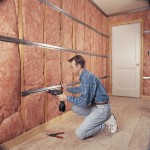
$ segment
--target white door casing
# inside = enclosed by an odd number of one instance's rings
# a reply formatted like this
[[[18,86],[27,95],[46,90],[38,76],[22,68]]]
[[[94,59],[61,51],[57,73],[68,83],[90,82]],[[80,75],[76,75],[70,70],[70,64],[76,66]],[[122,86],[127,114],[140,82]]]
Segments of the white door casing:
[[[112,27],[112,95],[120,96],[135,97],[140,97],[140,73],[141,47],[141,23],[132,23],[134,24],[129,24],[116,26]]]

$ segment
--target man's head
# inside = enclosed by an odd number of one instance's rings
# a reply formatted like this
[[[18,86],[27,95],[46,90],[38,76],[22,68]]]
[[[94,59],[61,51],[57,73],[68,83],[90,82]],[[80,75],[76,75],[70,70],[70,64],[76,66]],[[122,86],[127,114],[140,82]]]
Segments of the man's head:
[[[70,61],[71,65],[71,66],[75,75],[79,75],[80,71],[84,68],[85,68],[85,60],[81,55],[77,55],[68,60],[69,63]]]
[[[76,66],[79,65],[82,67],[80,68],[85,68],[85,60],[81,55],[77,55],[68,60],[71,64],[72,63],[74,59],[74,63],[75,61]]]

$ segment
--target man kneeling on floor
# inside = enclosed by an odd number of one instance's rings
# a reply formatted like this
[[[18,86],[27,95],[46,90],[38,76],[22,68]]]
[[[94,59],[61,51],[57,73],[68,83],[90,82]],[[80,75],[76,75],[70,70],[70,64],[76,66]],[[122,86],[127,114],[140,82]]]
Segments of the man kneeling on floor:
[[[93,74],[87,70],[85,68],[85,62],[84,58],[80,55],[77,55],[68,60],[69,61],[73,71],[74,75],[78,77],[81,83],[79,87],[73,87],[69,88],[64,84],[63,83],[63,88],[64,88],[69,92],[73,94],[81,93],[80,94],[79,96],[68,96],[64,93],[58,96],[59,101],[64,101],[66,100],[72,103],[72,111],[79,115],[81,115],[85,117],[84,121],[83,122],[76,131],[76,134],[79,139],[85,139],[92,136],[96,134],[104,129],[104,127],[108,127],[109,131],[109,132],[114,133],[117,131],[117,125],[116,120],[113,114],[111,114],[111,107],[109,101],[109,97],[106,92],[102,84],[98,78]]]

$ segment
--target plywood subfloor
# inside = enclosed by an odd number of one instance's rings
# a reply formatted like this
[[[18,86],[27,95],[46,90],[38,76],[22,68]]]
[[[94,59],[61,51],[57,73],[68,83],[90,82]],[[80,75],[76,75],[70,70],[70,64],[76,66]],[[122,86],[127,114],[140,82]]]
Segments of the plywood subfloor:
[[[116,97],[112,96],[111,98],[112,110],[116,117],[118,122],[119,129],[117,133],[111,134],[105,129],[100,133],[94,137],[83,140],[79,140],[75,135],[75,129],[79,126],[83,119],[83,118],[72,113],[67,119],[62,121],[48,129],[40,133],[17,146],[10,150],[150,150],[150,100],[144,100],[132,98]],[[47,136],[46,133],[52,133],[59,132],[64,130],[65,134],[63,135],[64,139],[59,139],[52,137]]]

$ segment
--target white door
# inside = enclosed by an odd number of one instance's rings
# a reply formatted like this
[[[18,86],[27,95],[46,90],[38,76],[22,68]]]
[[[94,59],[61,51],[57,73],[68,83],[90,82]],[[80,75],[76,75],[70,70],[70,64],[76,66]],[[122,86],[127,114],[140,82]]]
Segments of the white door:
[[[122,96],[133,97],[140,97],[140,72],[141,44],[141,23],[132,23],[134,24],[129,24],[117,26],[112,27],[112,95]]]

